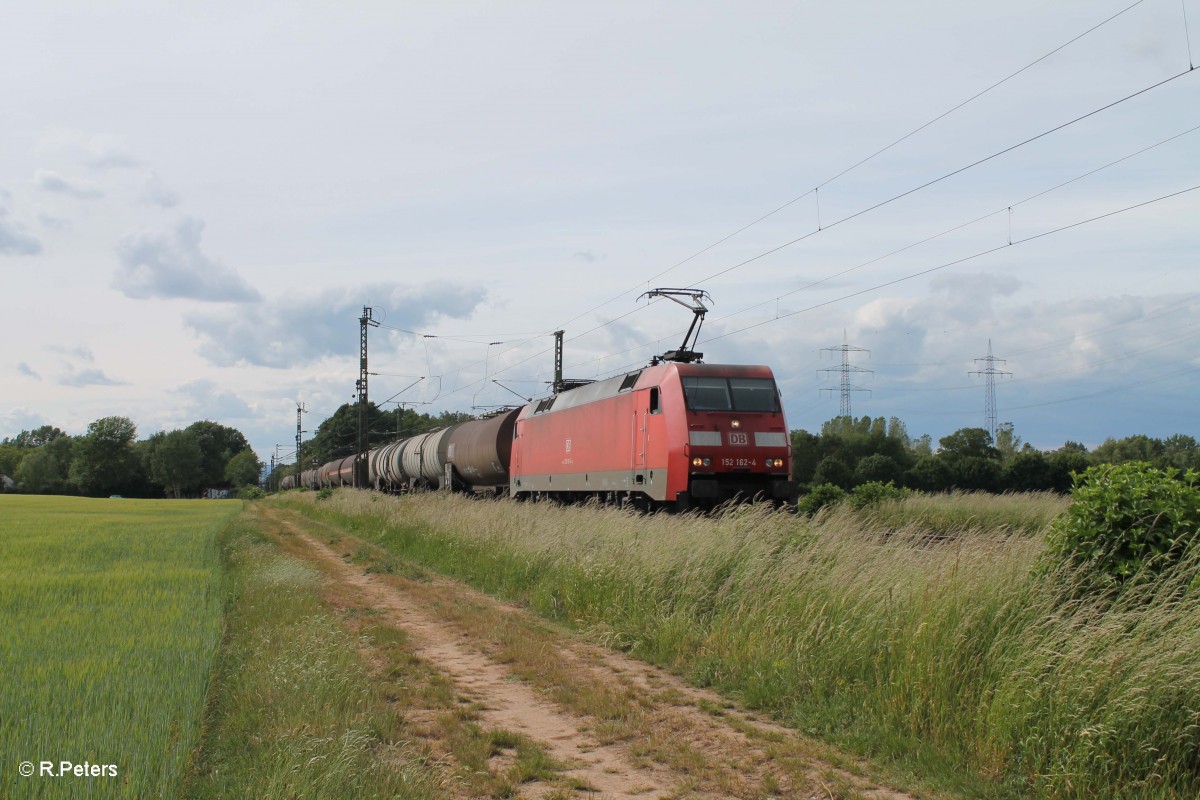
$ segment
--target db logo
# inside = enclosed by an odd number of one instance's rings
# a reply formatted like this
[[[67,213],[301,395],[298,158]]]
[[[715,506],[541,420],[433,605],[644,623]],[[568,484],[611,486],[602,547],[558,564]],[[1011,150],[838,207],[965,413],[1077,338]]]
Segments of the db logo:
[[[729,445],[748,445],[748,433],[729,433]]]

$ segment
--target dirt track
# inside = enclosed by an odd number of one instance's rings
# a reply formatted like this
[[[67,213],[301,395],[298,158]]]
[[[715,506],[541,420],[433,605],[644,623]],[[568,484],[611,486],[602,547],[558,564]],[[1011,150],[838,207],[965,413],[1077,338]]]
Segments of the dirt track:
[[[718,695],[686,685],[675,676],[552,627],[521,610],[454,582],[409,580],[395,575],[371,573],[346,558],[347,550],[362,546],[360,542],[289,511],[261,508],[284,549],[319,566],[329,578],[325,597],[335,608],[362,607],[371,609],[377,620],[404,631],[412,653],[451,682],[456,692],[480,714],[480,725],[524,735],[538,742],[551,758],[567,766],[553,784],[536,780],[520,785],[520,797],[686,798],[908,798],[912,796],[874,784],[852,760],[840,759],[837,768],[830,763],[828,750],[798,737],[793,731],[743,712]],[[432,726],[424,726],[427,747],[436,754],[440,750]],[[409,714],[416,730],[422,731],[420,712]],[[366,653],[364,657],[379,662],[380,654]]]

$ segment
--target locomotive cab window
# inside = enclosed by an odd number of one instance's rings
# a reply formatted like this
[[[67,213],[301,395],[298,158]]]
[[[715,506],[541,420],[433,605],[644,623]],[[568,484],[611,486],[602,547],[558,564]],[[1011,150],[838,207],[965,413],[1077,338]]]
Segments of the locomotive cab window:
[[[688,376],[682,378],[683,385],[688,407],[698,411],[727,411],[732,410],[727,381],[725,378]]]
[[[778,393],[773,381],[769,379],[749,378],[731,378],[729,381],[733,397],[734,408],[739,411],[752,412],[775,412],[779,411]]]
[[[689,376],[682,378],[685,396],[689,410],[701,411],[779,412],[779,397],[774,381],[767,378],[734,378]]]
[[[649,414],[657,414],[661,411],[659,387],[652,387],[649,391]]]

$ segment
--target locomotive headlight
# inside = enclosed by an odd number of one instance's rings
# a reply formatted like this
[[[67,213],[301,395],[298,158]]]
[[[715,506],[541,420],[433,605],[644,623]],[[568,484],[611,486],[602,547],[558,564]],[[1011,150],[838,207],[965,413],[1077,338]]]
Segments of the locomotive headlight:
[[[692,460],[692,465],[695,467],[706,467],[711,466],[711,459],[707,457],[702,458],[700,457],[694,457]]]
[[[742,426],[739,420],[733,419],[730,424],[732,429],[738,429]]]

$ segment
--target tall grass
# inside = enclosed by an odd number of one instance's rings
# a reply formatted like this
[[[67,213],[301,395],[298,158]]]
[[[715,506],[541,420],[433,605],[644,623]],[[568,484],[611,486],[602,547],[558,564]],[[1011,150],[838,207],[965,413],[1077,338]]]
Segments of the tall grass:
[[[883,513],[857,514],[843,507],[807,520],[758,508],[737,508],[717,517],[632,515],[604,509],[474,501],[435,493],[398,499],[342,490],[323,502],[303,496],[280,501],[335,522],[401,556],[527,603],[543,614],[590,630],[597,637],[784,717],[798,728],[893,763],[940,786],[972,796],[1069,798],[1194,797],[1200,795],[1200,566],[1190,561],[1165,581],[1115,601],[1076,599],[1069,572],[1046,573],[1035,568],[1044,543],[1032,520],[1049,520],[1062,504],[1048,497],[1010,498],[1007,512],[970,495],[940,501],[917,497]],[[946,525],[944,521],[978,518],[981,526]],[[974,500],[981,510],[964,514]]]
[[[914,493],[902,500],[885,502],[868,512],[868,525],[882,529],[900,530],[906,528],[926,531],[932,534],[952,534],[981,529],[991,534],[1007,532],[1018,534],[1038,534],[1044,531],[1051,521],[1067,508],[1069,502],[1063,496],[1052,492],[1009,493],[997,495],[985,493],[955,491],[941,494]]]
[[[222,624],[217,533],[242,503],[119,500],[52,497],[0,496],[0,797],[168,797],[177,792],[186,756],[197,739],[208,679]],[[115,766],[117,777],[21,776],[18,765],[25,761],[100,765]]]

